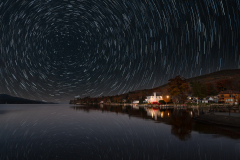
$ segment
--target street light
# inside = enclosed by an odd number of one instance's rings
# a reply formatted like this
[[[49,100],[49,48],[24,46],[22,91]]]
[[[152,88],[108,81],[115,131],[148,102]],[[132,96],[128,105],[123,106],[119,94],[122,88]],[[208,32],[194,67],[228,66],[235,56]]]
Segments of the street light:
[[[167,96],[167,99],[170,97],[168,96]],[[166,103],[167,105],[167,102]],[[167,101],[168,101],[168,100],[167,100]]]

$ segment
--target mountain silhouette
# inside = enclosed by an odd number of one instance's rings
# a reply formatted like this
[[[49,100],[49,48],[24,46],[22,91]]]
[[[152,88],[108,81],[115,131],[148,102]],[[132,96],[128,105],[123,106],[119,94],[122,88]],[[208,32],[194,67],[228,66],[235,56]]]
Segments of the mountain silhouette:
[[[14,97],[6,94],[0,94],[0,104],[55,104],[51,102],[46,102],[35,100],[31,100],[18,97]]]

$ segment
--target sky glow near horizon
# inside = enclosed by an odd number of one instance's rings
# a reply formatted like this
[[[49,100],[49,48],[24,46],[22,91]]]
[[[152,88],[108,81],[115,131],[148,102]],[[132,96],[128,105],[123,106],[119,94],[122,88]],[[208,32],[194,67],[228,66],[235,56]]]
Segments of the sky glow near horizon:
[[[0,56],[0,93],[3,93],[25,98],[60,102],[67,101],[77,95],[83,96],[97,96],[121,94],[134,90],[152,88],[167,83],[168,79],[179,74],[188,78],[224,69],[235,69],[240,68],[240,55],[239,51],[240,33],[240,0],[158,0],[133,0],[129,1],[123,0],[118,1],[108,0],[78,0],[74,1],[64,0],[36,0],[32,1],[16,0],[6,0],[0,2]]]

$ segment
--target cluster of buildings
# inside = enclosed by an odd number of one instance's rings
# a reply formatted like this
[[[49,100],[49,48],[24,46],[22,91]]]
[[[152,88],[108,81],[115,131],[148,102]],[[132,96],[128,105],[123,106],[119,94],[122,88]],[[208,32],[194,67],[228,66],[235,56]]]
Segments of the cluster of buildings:
[[[239,91],[229,90],[225,90],[227,91],[223,91],[219,92],[219,94],[214,96],[210,96],[200,99],[199,99],[196,97],[194,97],[188,96],[188,99],[192,102],[197,102],[198,100],[198,103],[221,103],[230,104],[234,104],[236,105],[240,103],[240,93]]]
[[[227,91],[222,91],[218,93],[220,94],[213,96],[209,96],[201,99],[197,97],[192,97],[194,96],[189,95],[187,99],[188,99],[187,102],[197,103],[195,102],[202,103],[218,103],[235,104],[239,104],[240,102],[240,93],[239,91],[229,90],[225,90]],[[146,97],[145,102],[148,103],[154,104],[159,102],[160,100],[164,100],[165,102],[169,102],[170,100],[170,96],[161,94],[161,92],[153,92],[153,94]]]
[[[205,97],[205,98],[194,97],[190,95],[187,98],[187,103],[219,103],[234,104],[236,105],[240,103],[240,92],[238,91],[231,90],[228,90],[224,91],[220,91],[218,95]],[[168,104],[168,103],[172,102],[172,100],[177,103],[179,102],[175,99],[172,99],[169,95],[163,94],[160,92],[154,92],[150,95],[146,96],[145,102],[144,100],[143,103],[156,104],[163,103],[160,101],[163,101]],[[108,103],[110,104],[112,100],[108,97],[102,98],[94,98],[86,97],[84,98],[75,100],[75,99],[70,101],[70,104],[75,104],[94,103],[94,104],[101,103]],[[134,101],[129,102],[135,104],[139,104],[139,100],[134,100]],[[127,99],[122,99],[121,102],[123,103],[127,103]]]

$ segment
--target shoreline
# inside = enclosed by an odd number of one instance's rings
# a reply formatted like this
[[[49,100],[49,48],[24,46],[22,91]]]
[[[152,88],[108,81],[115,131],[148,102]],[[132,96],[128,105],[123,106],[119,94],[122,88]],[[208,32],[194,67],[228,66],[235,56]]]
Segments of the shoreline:
[[[221,127],[225,128],[229,130],[231,130],[240,134],[240,117],[227,116],[223,115],[207,114],[203,114],[205,115],[201,115],[192,118],[194,121],[207,124]]]

